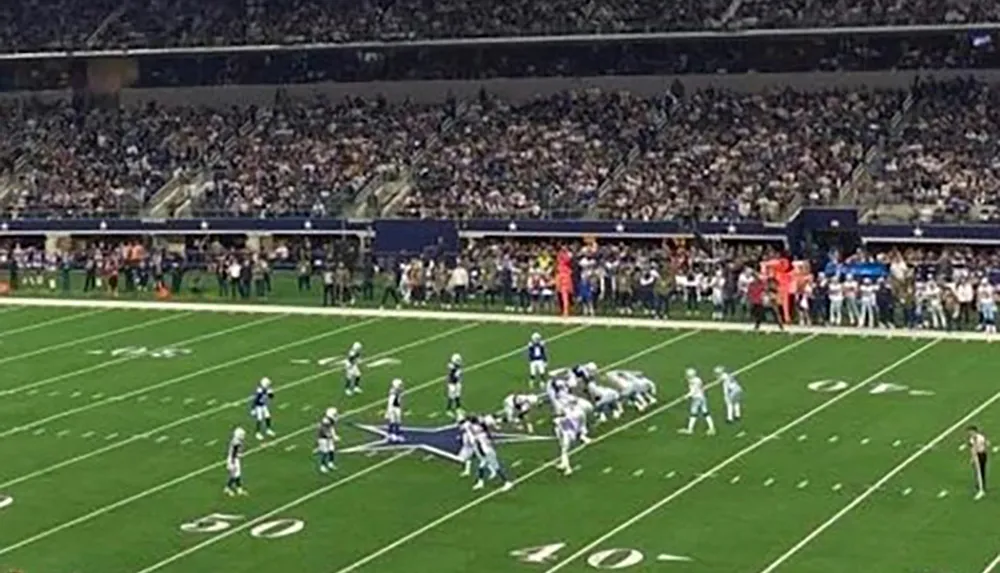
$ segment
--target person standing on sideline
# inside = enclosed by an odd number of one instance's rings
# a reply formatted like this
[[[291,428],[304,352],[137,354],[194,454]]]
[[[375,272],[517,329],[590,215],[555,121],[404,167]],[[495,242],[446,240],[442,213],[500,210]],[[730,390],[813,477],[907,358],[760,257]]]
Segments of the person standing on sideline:
[[[328,260],[324,266],[322,274],[323,288],[323,306],[333,306],[335,303],[334,278],[334,272],[332,266],[332,261]]]
[[[986,493],[987,462],[989,447],[989,442],[985,435],[979,430],[977,426],[973,425],[968,428],[969,434],[969,442],[971,454],[971,460],[974,470],[976,481],[976,490],[975,499],[978,500],[984,498]]]

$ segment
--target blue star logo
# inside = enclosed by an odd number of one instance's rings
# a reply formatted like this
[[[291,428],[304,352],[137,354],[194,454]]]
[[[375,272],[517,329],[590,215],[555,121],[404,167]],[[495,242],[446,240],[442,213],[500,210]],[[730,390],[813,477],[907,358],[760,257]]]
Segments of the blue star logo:
[[[358,428],[381,438],[375,441],[342,449],[339,453],[355,453],[405,450],[420,450],[443,459],[457,463],[463,463],[459,455],[461,449],[461,430],[457,424],[437,427],[402,427],[401,430],[404,440],[400,442],[390,441],[388,433],[384,427],[364,424],[355,424]],[[553,437],[516,433],[490,432],[494,444],[502,444],[547,441],[553,440]]]

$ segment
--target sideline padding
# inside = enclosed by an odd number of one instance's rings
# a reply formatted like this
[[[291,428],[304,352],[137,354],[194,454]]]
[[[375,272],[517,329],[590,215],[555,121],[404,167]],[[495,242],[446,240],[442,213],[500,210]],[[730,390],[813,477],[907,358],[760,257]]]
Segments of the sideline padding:
[[[696,330],[726,332],[754,332],[753,326],[747,323],[685,320],[659,320],[654,318],[569,316],[511,313],[490,313],[436,310],[358,308],[250,304],[132,301],[93,299],[75,299],[0,297],[0,305],[69,308],[94,308],[120,310],[169,311],[268,314],[370,318],[390,318],[504,323],[660,329],[669,330]],[[787,333],[882,338],[936,339],[993,342],[998,336],[980,332],[891,329],[865,329],[853,327],[790,326],[785,327]],[[778,329],[773,325],[763,325],[760,332],[776,333]]]

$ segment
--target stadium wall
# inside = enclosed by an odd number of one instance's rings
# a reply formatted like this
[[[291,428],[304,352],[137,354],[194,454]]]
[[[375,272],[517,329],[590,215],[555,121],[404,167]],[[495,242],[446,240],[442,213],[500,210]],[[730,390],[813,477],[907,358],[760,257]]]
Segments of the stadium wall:
[[[753,333],[755,328],[748,323],[650,319],[639,318],[536,315],[395,309],[373,309],[279,305],[229,304],[101,300],[26,298],[0,298],[0,306],[54,307],[59,308],[91,308],[115,310],[166,311],[297,315],[359,318],[410,319],[526,324],[585,326],[609,328],[642,328],[664,330],[693,330]],[[941,339],[968,342],[993,342],[998,336],[977,332],[956,332],[921,330],[865,329],[850,327],[815,327],[790,325],[785,327],[785,333],[795,335],[855,336],[865,338]],[[766,334],[780,333],[775,326],[765,325],[760,332]]]

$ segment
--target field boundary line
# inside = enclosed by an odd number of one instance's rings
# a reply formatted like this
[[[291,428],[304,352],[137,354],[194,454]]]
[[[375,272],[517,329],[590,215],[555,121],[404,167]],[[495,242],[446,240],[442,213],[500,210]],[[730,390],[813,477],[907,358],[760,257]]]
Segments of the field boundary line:
[[[233,407],[246,405],[247,401],[245,397],[217,405],[199,412],[133,435],[127,438],[59,462],[48,467],[0,483],[0,490],[13,486],[79,462],[84,461],[144,439],[156,434],[204,417],[210,416]],[[430,337],[426,337],[371,355],[362,360],[362,364],[454,335],[476,327],[480,323],[471,323]],[[305,376],[284,384],[278,384],[274,389],[278,396],[282,392],[337,372],[337,369],[322,371]]]
[[[998,554],[993,561],[988,564],[982,571],[981,573],[992,573],[1000,564],[1000,554]]]
[[[20,393],[29,390],[34,389],[77,376],[99,370],[122,363],[138,359],[136,356],[124,356],[72,371],[63,373],[40,380],[5,390],[0,390],[0,396],[6,396]],[[165,348],[186,345],[223,336],[279,320],[288,315],[273,315],[262,319],[258,319],[230,327],[221,330],[200,335],[187,339],[162,345]]]
[[[64,299],[0,297],[0,305],[78,308],[96,308],[202,312],[283,314],[317,316],[371,317],[532,324],[578,325],[676,330],[692,330],[730,332],[755,332],[753,324],[736,322],[681,320],[665,320],[616,316],[593,317],[485,312],[405,309],[373,309],[270,304],[241,304],[219,303],[131,301],[91,299]],[[856,327],[811,326],[785,325],[785,331],[793,334],[922,339],[933,340],[984,341],[1000,341],[1000,335],[975,332],[892,329],[867,329]],[[765,326],[765,332],[774,332],[776,328]]]
[[[240,532],[253,527],[261,522],[310,500],[349,483],[378,470],[413,453],[413,449],[405,450],[346,476],[336,481],[323,486],[262,515],[256,517],[229,529],[218,535],[211,537],[200,543],[176,553],[161,561],[142,569],[138,573],[150,573],[170,564],[202,549]]]
[[[300,340],[273,347],[247,355],[183,374],[149,385],[47,416],[22,425],[0,432],[0,439],[41,426],[53,421],[110,404],[117,403],[135,396],[166,387],[253,360],[305,344],[347,332],[378,322],[381,319],[371,319],[363,321],[356,322]],[[259,321],[254,321],[243,326],[251,325]]]
[[[494,489],[439,517],[358,560],[338,570],[337,573],[347,573],[367,564],[454,518],[501,494],[502,490]],[[574,449],[570,455],[574,455],[607,439],[612,436],[645,422],[650,418],[686,401],[686,394],[661,405],[619,426],[614,427],[607,432],[593,437],[590,444],[582,444]],[[745,372],[786,353],[814,339],[818,335],[811,335],[798,339],[736,370],[734,374]],[[515,486],[555,466],[559,460],[558,456],[546,462],[514,480]],[[719,379],[706,385],[706,389],[718,385]]]
[[[640,521],[686,493],[715,474],[776,438],[857,392],[902,365],[912,360],[938,344],[939,340],[935,340],[921,346],[844,391],[828,399],[770,433],[764,436],[733,454],[659,500],[590,542],[566,558],[545,570],[545,573],[553,573],[560,570],[616,535],[631,527]]]
[[[605,366],[601,370],[607,370],[633,361],[696,335],[700,331],[694,330],[681,333],[664,341],[658,342],[628,356]],[[196,551],[222,540],[229,535],[219,534],[194,547],[186,549],[171,556],[140,571],[139,573],[149,573],[158,569]],[[252,519],[247,523],[252,523],[269,518],[270,516],[292,508],[313,498],[324,493],[325,488],[321,487],[297,499],[285,503],[277,509],[269,511]],[[405,450],[409,452],[414,450]]]
[[[10,330],[0,331],[0,339],[12,335],[39,329],[54,325],[108,312],[108,309],[93,309],[91,310],[72,314],[58,317],[44,321],[15,328]]]
[[[183,312],[176,315],[156,318],[113,330],[77,339],[43,347],[30,351],[6,357],[0,358],[0,365],[17,360],[31,357],[97,340],[143,328],[145,328],[186,317],[190,316],[194,313],[188,312]]]
[[[0,549],[0,556],[10,552],[112,511],[216,469],[225,465],[224,460],[207,465],[122,499],[109,505],[103,506],[84,515],[65,522],[8,546]],[[253,455],[299,435],[315,430],[315,425],[309,424],[299,429],[283,435],[273,440],[247,450],[245,456]],[[522,344],[515,349],[464,368],[465,372],[475,371],[524,353],[527,345]],[[342,419],[366,411],[384,404],[384,399],[377,399],[341,413]],[[547,338],[549,342],[568,337],[588,329],[588,326],[577,326]],[[415,392],[439,385],[446,377],[439,376],[407,390],[407,392]]]
[[[832,516],[810,532],[788,550],[763,569],[760,573],[770,573],[774,571],[845,516],[861,504],[876,491],[952,434],[958,431],[975,417],[1000,400],[1000,392],[997,392],[965,415],[911,455],[892,468],[879,479]],[[996,560],[986,568],[987,572],[996,567],[1000,562],[1000,555]]]

